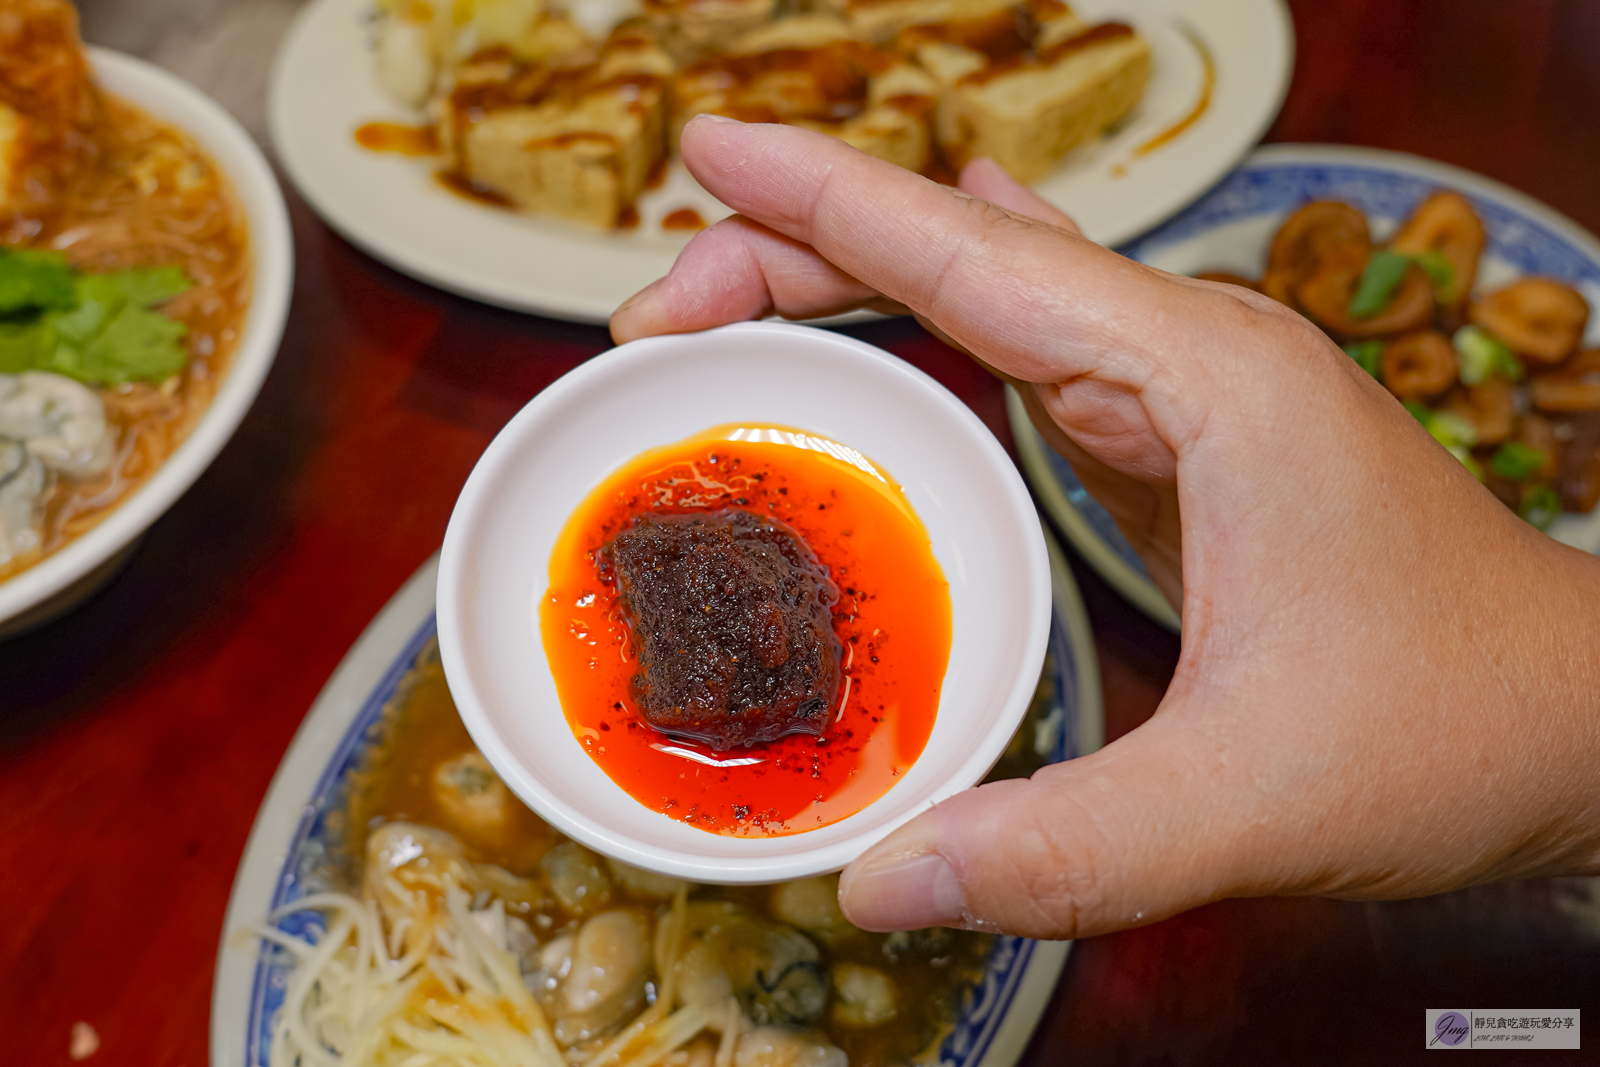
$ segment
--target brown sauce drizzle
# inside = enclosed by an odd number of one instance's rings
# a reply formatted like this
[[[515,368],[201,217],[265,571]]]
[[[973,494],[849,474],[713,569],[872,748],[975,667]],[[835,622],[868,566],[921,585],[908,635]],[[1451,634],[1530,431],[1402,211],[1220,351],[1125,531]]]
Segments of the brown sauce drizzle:
[[[358,145],[369,150],[379,152],[390,152],[410,156],[424,156],[438,154],[440,148],[434,129],[428,126],[418,127],[386,122],[372,122],[363,125],[355,131],[354,138]]]
[[[1039,52],[1039,60],[1045,64],[1052,64],[1075,52],[1106,42],[1132,37],[1134,32],[1131,26],[1120,22],[1107,22],[1092,27],[1076,35],[1061,40]]]
[[[669,165],[669,158],[667,154],[663,153],[653,166],[644,183],[644,189],[653,190],[662,186],[666,181]]]
[[[882,102],[882,106],[894,109],[911,116],[920,116],[925,114],[933,108],[936,102],[935,98],[927,95],[911,94],[901,94],[886,99]]]
[[[437,182],[451,192],[471,201],[490,206],[509,209],[514,206],[507,197],[472,182],[466,175],[454,170],[440,170],[434,175]]]
[[[752,54],[707,59],[690,65],[679,75],[676,84],[681,98],[717,92],[726,94],[727,104],[717,108],[717,112],[747,122],[778,122],[800,120],[842,123],[865,109],[868,79],[875,65],[871,50],[857,42],[844,40],[812,48],[787,48]],[[791,81],[775,78],[774,93],[757,86],[765,76],[789,73],[801,75]]]
[[[523,147],[528,151],[558,150],[570,148],[580,144],[593,143],[608,147],[616,145],[616,137],[599,131],[590,130],[586,131],[571,131],[547,137],[530,139]]]
[[[955,20],[942,23],[914,25],[901,31],[896,40],[896,49],[908,55],[920,45],[937,42],[952,44],[983,54],[991,65],[1009,63],[1028,56],[1038,29],[1029,13],[1021,8],[1007,8],[979,18]]]
[[[1107,22],[1090,28],[1080,33],[1062,40],[1036,53],[1024,53],[993,62],[981,69],[959,79],[958,85],[984,85],[1001,76],[1021,70],[1052,66],[1073,54],[1101,44],[1130,37],[1135,33],[1129,25],[1117,22]]]
[[[660,76],[641,72],[622,73],[605,79],[597,79],[598,63],[557,69],[532,68],[508,80],[465,84],[457,87],[451,94],[451,107],[456,119],[456,129],[463,130],[492,111],[515,106],[533,106],[553,100],[574,101],[589,94],[612,91],[625,86],[633,86],[641,91],[661,89],[664,81]]]
[[[1184,118],[1139,146],[1134,152],[1134,156],[1143,156],[1165,145],[1180,135],[1201,118],[1210,106],[1216,81],[1216,68],[1214,58],[1208,46],[1194,31],[1179,24],[1179,30],[1193,44],[1200,56],[1203,68],[1203,79],[1200,95],[1194,107]]]
[[[692,208],[681,208],[670,213],[663,219],[661,225],[664,230],[687,231],[696,231],[704,229],[707,224],[697,211]]]

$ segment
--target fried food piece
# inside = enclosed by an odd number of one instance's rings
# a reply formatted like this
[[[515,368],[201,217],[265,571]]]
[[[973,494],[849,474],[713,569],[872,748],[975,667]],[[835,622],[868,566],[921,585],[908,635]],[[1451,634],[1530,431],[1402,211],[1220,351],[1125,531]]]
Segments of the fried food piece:
[[[941,86],[934,131],[948,163],[957,171],[973,158],[990,156],[1020,182],[1032,182],[1044,176],[1068,152],[1102,133],[1134,108],[1143,95],[1151,74],[1150,45],[1127,24],[1111,22],[1090,26],[1077,19],[1062,4],[1038,5],[1027,9],[1007,8],[979,18],[910,27],[897,36],[897,48],[913,55]]]
[[[1578,413],[1600,411],[1600,347],[1580,351],[1553,371],[1533,376],[1530,382],[1530,396],[1533,406],[1545,411]]]
[[[1297,307],[1293,291],[1314,274],[1325,257],[1337,249],[1358,248],[1363,258],[1370,252],[1372,243],[1366,219],[1358,209],[1340,201],[1312,201],[1299,208],[1284,221],[1275,235],[1269,249],[1267,267],[1262,284],[1262,292],[1286,306]]]
[[[612,34],[594,62],[571,66],[525,65],[504,55],[490,60],[497,67],[486,78],[469,69],[454,94],[451,144],[458,145],[458,169],[475,185],[505,197],[521,210],[555,215],[601,228],[618,226],[665,156],[666,78],[672,62],[640,25],[625,25]]]
[[[1400,399],[1422,399],[1444,391],[1456,381],[1458,367],[1456,355],[1449,339],[1437,331],[1429,329],[1406,334],[1387,342],[1383,354],[1383,383]]]
[[[1434,295],[1427,274],[1414,262],[1409,264],[1402,279],[1383,309],[1369,319],[1351,316],[1349,309],[1352,297],[1367,265],[1369,251],[1351,243],[1334,249],[1323,256],[1314,273],[1293,289],[1294,299],[1309,317],[1330,331],[1350,338],[1373,337],[1422,328],[1431,321],[1434,308]]]
[[[99,102],[88,73],[74,8],[63,0],[9,0],[0,7],[0,228],[22,228],[24,237],[35,231],[91,145],[84,132],[98,114]]]
[[[865,39],[880,42],[889,42],[901,31],[913,26],[930,26],[984,18],[1002,11],[1013,12],[1017,10],[1016,0],[869,0],[851,3],[846,0],[820,0],[818,7],[834,9],[849,20],[854,31]]]
[[[1451,278],[1447,290],[1435,289],[1435,295],[1441,307],[1447,310],[1457,310],[1464,305],[1474,286],[1479,259],[1487,239],[1483,223],[1465,197],[1452,191],[1439,191],[1425,199],[1395,234],[1389,245],[1393,251],[1413,255],[1440,254],[1450,266]]]
[[[1462,419],[1474,428],[1477,445],[1498,444],[1508,439],[1513,431],[1516,414],[1515,386],[1508,380],[1495,374],[1476,385],[1452,388],[1441,409]]]
[[[672,125],[672,143],[676,145],[684,125],[697,114],[714,113],[753,122],[775,122],[803,126],[833,135],[866,153],[916,172],[928,167],[933,145],[927,119],[934,106],[937,87],[926,74],[854,39],[846,23],[825,14],[786,18],[742,37],[730,46],[727,55],[694,63],[677,75],[672,86],[676,107]]]
[[[827,725],[840,680],[840,644],[833,630],[831,612],[839,591],[804,542],[786,525],[735,508],[708,513],[640,516],[603,549],[602,560],[613,571],[640,668],[631,684],[631,697],[644,720],[665,733],[697,739],[724,750],[764,742],[792,733],[821,734]]]
[[[1572,417],[1569,423],[1571,437],[1561,450],[1557,466],[1556,485],[1565,510],[1582,514],[1589,513],[1600,501],[1600,413],[1585,413]]]
[[[1500,337],[1523,359],[1547,365],[1558,364],[1572,353],[1583,336],[1589,315],[1589,307],[1583,296],[1569,285],[1549,278],[1525,277],[1474,302],[1470,310],[1471,321]]]

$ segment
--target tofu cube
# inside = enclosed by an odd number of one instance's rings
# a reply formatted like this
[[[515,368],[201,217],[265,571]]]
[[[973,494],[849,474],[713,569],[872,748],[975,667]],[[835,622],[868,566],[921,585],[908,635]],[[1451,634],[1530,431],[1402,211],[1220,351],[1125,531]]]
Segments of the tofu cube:
[[[835,136],[871,155],[915,171],[924,171],[930,162],[932,145],[929,121],[939,86],[916,67],[854,39],[847,23],[828,15],[802,15],[785,19],[751,33],[730,44],[725,57],[700,61],[681,72],[674,81],[675,112],[671,128],[674,147],[685,123],[697,113],[719,113],[749,121],[777,122],[802,126]]]
[[[1092,139],[1129,113],[1143,96],[1151,74],[1151,54],[1147,41],[1117,23],[1090,28],[1040,49],[1036,60],[1012,66],[987,63],[982,55],[945,43],[921,46],[917,58],[941,85],[934,130],[946,159],[957,171],[974,157],[990,156],[1020,182],[1038,181],[1070,151]]]
[[[627,25],[615,32],[592,65],[520,72],[503,84],[531,86],[525,102],[487,108],[457,123],[458,167],[475,185],[504,197],[522,211],[553,215],[604,229],[622,224],[650,178],[665,161],[666,79],[673,65],[651,36]]]

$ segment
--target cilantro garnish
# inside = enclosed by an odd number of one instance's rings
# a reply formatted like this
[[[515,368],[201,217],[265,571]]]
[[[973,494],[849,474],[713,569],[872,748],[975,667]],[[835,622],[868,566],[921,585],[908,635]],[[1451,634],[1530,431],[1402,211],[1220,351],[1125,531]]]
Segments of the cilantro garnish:
[[[0,248],[0,372],[52,371],[96,386],[167,378],[181,370],[186,360],[186,326],[152,309],[187,290],[194,283],[177,267],[137,268],[101,274],[79,273],[57,252]]]
[[[64,256],[56,252],[26,249],[2,249],[0,253],[0,315],[9,316],[44,310],[69,310],[75,303],[74,287],[76,272],[68,265]]]

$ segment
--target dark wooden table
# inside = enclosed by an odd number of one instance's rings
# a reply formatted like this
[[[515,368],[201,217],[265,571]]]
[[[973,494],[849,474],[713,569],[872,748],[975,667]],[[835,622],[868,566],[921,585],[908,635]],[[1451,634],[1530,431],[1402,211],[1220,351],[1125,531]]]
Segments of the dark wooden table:
[[[205,1060],[212,969],[231,880],[260,798],[300,719],[351,642],[402,581],[438,547],[457,489],[498,426],[549,381],[608,346],[605,331],[494,311],[411,282],[353,250],[291,196],[299,252],[294,308],[281,353],[258,403],[216,464],[150,532],[124,573],[74,615],[0,647],[0,1064],[67,1063],[72,1024],[87,1021],[103,1042],[93,1062],[201,1067]],[[1230,901],[1141,929],[1078,944],[1026,1063],[1395,1063],[1414,1057],[1424,1007],[1581,1007],[1600,1020],[1600,930],[1585,882],[1546,882],[1486,888],[1423,901],[1367,906],[1319,900]],[[1268,140],[1354,143],[1415,152],[1493,176],[1600,230],[1600,3],[1566,0],[1293,0],[1300,55],[1292,90]],[[188,21],[155,35],[134,0],[89,0],[89,37],[147,53],[193,77],[210,71],[215,91],[259,131],[258,81],[265,64],[224,63],[202,46],[231,48],[282,28],[288,0],[243,0],[222,32],[207,28],[231,0],[190,0]],[[1179,648],[1074,560],[1097,633],[1111,738],[1130,730],[1156,708]],[[1007,440],[998,386],[909,323],[886,322],[852,331],[919,364],[957,391]],[[1600,1060],[1600,1036],[1586,1053],[1523,1054],[1516,1062]]]

